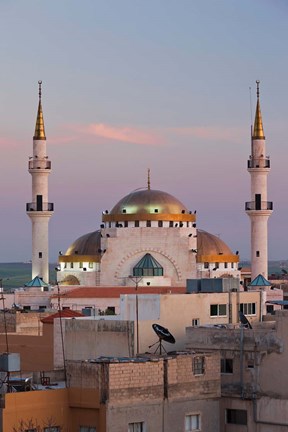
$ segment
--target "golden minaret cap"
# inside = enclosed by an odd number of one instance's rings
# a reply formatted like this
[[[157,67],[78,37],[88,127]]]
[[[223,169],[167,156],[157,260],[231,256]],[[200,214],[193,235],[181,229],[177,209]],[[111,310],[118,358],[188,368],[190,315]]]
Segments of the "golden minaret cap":
[[[263,127],[261,111],[260,107],[259,88],[260,81],[258,80],[256,81],[257,87],[257,101],[254,126],[253,134],[252,138],[255,139],[265,139]]]
[[[149,191],[150,189],[150,168],[148,168],[148,172],[147,187]]]
[[[33,139],[36,140],[46,140],[43,114],[41,101],[42,91],[41,87],[42,83],[41,79],[39,82],[38,80],[39,90],[39,100],[37,116],[36,122],[35,131]]]

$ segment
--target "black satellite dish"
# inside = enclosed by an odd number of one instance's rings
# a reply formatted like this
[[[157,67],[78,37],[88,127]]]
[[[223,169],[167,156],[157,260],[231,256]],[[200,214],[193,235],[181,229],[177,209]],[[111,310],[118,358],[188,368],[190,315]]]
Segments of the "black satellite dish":
[[[168,329],[158,324],[152,324],[152,327],[154,331],[157,335],[159,339],[157,342],[149,346],[149,348],[154,347],[157,343],[157,345],[156,349],[154,353],[155,353],[159,350],[160,356],[162,353],[162,348],[167,354],[167,352],[163,346],[163,341],[173,344],[175,343],[175,339]]]
[[[241,310],[240,312],[239,310],[239,317],[240,321],[243,326],[243,327],[247,328],[252,329],[252,327],[250,323],[246,317]]]

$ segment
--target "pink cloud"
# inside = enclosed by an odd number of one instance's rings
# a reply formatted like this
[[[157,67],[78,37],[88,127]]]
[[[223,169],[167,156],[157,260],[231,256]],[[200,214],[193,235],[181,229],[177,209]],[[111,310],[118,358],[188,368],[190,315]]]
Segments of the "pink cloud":
[[[79,132],[89,135],[101,137],[106,139],[144,145],[160,145],[164,143],[164,137],[159,133],[152,130],[135,127],[125,126],[113,126],[101,123],[95,124],[90,124],[86,126],[80,126],[76,128]]]

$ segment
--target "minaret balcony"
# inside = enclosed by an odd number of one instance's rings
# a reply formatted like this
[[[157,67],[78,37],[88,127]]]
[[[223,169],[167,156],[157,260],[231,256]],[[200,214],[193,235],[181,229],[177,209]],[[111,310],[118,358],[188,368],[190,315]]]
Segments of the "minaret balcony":
[[[245,210],[247,211],[252,210],[273,210],[273,202],[265,201],[261,201],[261,203],[257,203],[257,206],[255,201],[250,201],[252,202],[246,202],[245,205]]]
[[[26,212],[31,212],[35,211],[42,212],[40,211],[46,212],[44,211],[53,212],[54,210],[54,203],[50,203],[44,202],[39,205],[39,202],[37,206],[37,203],[35,202],[31,202],[33,203],[27,203],[26,206]]]
[[[270,168],[270,159],[268,158],[250,158],[252,159],[248,160],[248,169],[257,168]]]
[[[36,169],[34,170],[40,169],[44,169],[50,170],[51,168],[51,161],[38,159],[34,159],[29,161],[29,170],[31,170]]]

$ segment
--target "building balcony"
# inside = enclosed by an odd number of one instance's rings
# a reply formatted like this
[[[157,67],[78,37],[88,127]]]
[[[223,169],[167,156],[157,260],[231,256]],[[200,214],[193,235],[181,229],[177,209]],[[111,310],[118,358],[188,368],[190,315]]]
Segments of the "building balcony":
[[[33,203],[26,203],[26,211],[29,212],[37,211],[39,212],[43,211],[44,213],[45,211],[52,212],[54,211],[54,203],[46,203],[48,202],[38,203],[38,206],[36,202],[31,202]]]
[[[44,169],[50,170],[51,168],[51,161],[40,159],[34,159],[29,161],[29,165],[28,166],[29,170],[38,169]]]
[[[270,159],[268,158],[252,158],[246,162],[248,162],[248,169],[257,168],[270,168]]]
[[[246,202],[245,205],[245,209],[246,211],[253,210],[273,210],[273,202],[265,201],[261,201],[259,204],[257,201],[257,206],[255,201],[250,201],[252,202]]]

